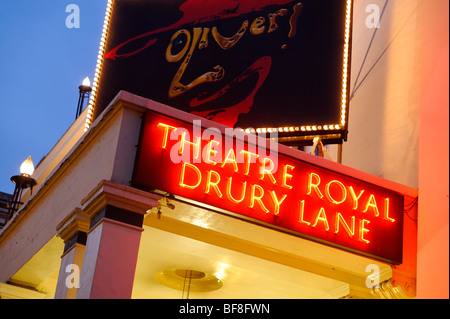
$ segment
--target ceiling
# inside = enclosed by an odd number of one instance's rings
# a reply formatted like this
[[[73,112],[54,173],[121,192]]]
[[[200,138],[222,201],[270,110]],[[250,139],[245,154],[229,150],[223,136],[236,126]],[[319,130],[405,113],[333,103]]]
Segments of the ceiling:
[[[370,259],[282,232],[231,216],[177,201],[172,201],[175,205],[173,211],[163,207],[162,217],[152,211],[146,215],[142,231],[133,289],[131,298],[144,299],[180,299],[189,297],[191,299],[278,299],[299,299],[342,298],[354,294],[355,285],[364,285],[366,265],[376,263],[380,268],[382,281],[391,278],[390,267]],[[56,286],[63,248],[63,241],[55,236],[28,262],[11,279],[11,283],[31,287],[44,294],[46,298],[53,298]],[[168,287],[157,280],[157,273],[176,269],[187,269],[205,273],[206,277],[216,276],[223,283],[219,289],[205,292],[185,291]],[[361,296],[370,298],[370,294],[365,293]],[[180,276],[180,282],[185,280]]]
[[[199,271],[219,277],[224,285],[220,289],[208,292],[189,292],[189,299],[204,298],[245,298],[259,299],[269,298],[273,299],[282,298],[338,298],[349,294],[349,284],[321,276],[234,251],[150,227],[145,225],[141,240],[132,298],[162,298],[179,299],[187,297],[187,289],[185,292],[167,287],[156,280],[157,273],[169,269],[189,269]]]
[[[231,250],[161,230],[145,225],[142,234],[133,290],[132,298],[143,299],[179,299],[184,298],[197,299],[274,299],[281,298],[288,299],[293,298],[297,299],[306,298],[310,299],[323,298],[340,298],[349,294],[349,285],[346,283]],[[12,278],[12,282],[32,287],[44,293],[46,298],[53,298],[57,283],[62,247],[62,240],[54,237]],[[213,275],[219,278],[223,285],[219,289],[208,292],[190,292],[173,289],[162,284],[155,278],[159,272],[173,269],[189,269],[203,272],[207,275]]]

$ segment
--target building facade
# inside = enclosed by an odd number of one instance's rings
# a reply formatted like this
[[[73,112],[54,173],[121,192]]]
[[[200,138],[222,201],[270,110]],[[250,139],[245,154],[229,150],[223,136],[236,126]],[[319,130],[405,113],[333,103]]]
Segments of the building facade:
[[[400,265],[393,267],[377,260],[297,236],[229,214],[218,212],[185,200],[136,188],[131,185],[141,133],[145,113],[150,111],[189,123],[198,118],[183,112],[122,91],[88,132],[71,148],[59,165],[8,224],[2,234],[10,240],[2,248],[10,250],[1,256],[17,256],[1,271],[8,286],[28,286],[33,279],[39,292],[53,287],[55,298],[75,297],[80,298],[179,298],[189,290],[182,285],[186,278],[175,273],[184,269],[201,274],[201,278],[194,278],[195,284],[189,294],[190,298],[284,298],[401,297],[414,293],[414,274],[409,272],[410,258],[406,253],[416,234],[408,230],[412,221],[404,219],[403,258]],[[387,181],[318,157],[279,145],[279,153],[291,152],[300,159],[315,166],[328,169],[390,190],[404,196],[406,206],[417,198],[417,190]],[[367,284],[371,266],[377,270],[376,288]],[[155,176],[163,167],[144,162]],[[31,240],[18,241],[23,235]],[[25,261],[33,250],[33,258]],[[211,281],[220,286],[211,288]],[[173,173],[167,170],[166,179]],[[215,124],[206,122],[206,128]]]
[[[136,164],[142,149],[142,128],[148,111],[188,123],[200,118],[126,92],[121,91],[88,130],[84,132],[85,113],[76,120],[36,169],[32,177],[38,182],[31,196],[29,191],[23,196],[21,208],[0,232],[0,298],[360,298],[448,298],[448,1],[399,1],[372,1],[380,10],[379,27],[368,27],[368,2],[355,0],[353,30],[352,88],[348,141],[343,145],[341,164],[279,145],[280,153],[313,166],[401,195],[404,199],[401,245],[402,259],[398,263],[380,259],[363,251],[303,236],[222,210],[183,198],[135,186]],[[324,215],[308,222],[324,226]],[[365,225],[354,228],[348,223],[349,237],[355,229],[363,230]],[[149,169],[159,176],[161,168],[153,166]],[[331,147],[330,153],[337,159],[338,149]],[[204,126],[215,125],[203,119]],[[170,180],[171,172],[164,172]]]

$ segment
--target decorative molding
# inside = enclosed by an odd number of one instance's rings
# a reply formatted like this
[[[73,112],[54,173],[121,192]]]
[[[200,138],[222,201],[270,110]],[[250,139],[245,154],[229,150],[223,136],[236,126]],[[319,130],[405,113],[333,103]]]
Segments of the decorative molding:
[[[163,197],[158,195],[143,191],[134,188],[109,181],[103,179],[96,188],[95,187],[81,203],[83,205],[82,212],[90,219],[98,213],[102,209],[109,205],[139,214],[144,215],[152,208],[158,206],[158,201]]]
[[[89,223],[90,221],[88,217],[82,212],[80,208],[75,208],[70,214],[66,216],[63,221],[61,221],[56,228],[59,237],[62,238],[65,243],[76,235],[79,231],[87,233],[89,229]]]

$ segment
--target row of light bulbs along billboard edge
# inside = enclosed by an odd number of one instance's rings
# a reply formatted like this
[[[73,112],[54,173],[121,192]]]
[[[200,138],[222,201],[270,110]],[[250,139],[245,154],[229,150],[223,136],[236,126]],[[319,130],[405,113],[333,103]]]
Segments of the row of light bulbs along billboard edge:
[[[340,124],[302,126],[278,128],[268,128],[246,129],[246,133],[253,133],[290,132],[296,132],[300,131],[305,132],[309,131],[334,130],[338,130],[346,126],[347,99],[348,73],[349,52],[350,34],[351,16],[352,0],[347,0],[345,30],[345,35],[343,67],[341,103],[341,120]],[[90,97],[84,131],[86,132],[89,128],[93,121],[94,105],[97,92],[101,69],[102,69],[103,59],[105,53],[106,41],[112,10],[114,0],[108,0],[104,23],[103,27],[98,56],[95,75],[94,76],[92,92]]]

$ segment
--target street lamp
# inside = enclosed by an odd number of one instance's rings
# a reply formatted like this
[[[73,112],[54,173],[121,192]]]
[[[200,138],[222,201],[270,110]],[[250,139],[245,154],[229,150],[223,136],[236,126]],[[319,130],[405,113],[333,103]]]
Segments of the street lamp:
[[[24,189],[31,188],[31,192],[33,187],[37,184],[35,180],[31,177],[34,171],[34,165],[30,155],[22,164],[20,167],[20,171],[21,175],[16,175],[11,177],[11,181],[15,184],[15,189],[10,203],[9,208],[8,214],[5,223],[10,219],[11,219],[15,212],[17,212],[19,208],[19,205],[24,204],[20,201]]]
[[[84,100],[89,98],[90,93],[92,90],[92,88],[90,86],[90,81],[88,77],[87,77],[83,80],[82,85],[79,86],[79,97],[76,115],[75,119],[77,119],[81,114],[83,110],[83,108]]]

